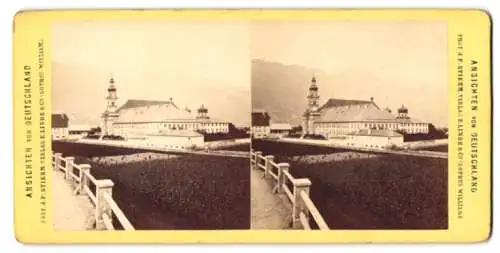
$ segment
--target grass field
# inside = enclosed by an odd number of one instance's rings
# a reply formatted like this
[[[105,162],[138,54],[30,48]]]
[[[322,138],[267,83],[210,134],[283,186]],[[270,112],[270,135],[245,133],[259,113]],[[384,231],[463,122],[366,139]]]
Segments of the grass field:
[[[144,153],[140,150],[136,150],[105,147],[97,147],[95,145],[57,144],[52,147],[57,152],[61,152],[66,156],[75,156],[78,164],[85,163],[92,164],[91,172],[97,179],[110,179],[116,184],[113,188],[113,197],[134,226],[139,229],[248,229],[250,225],[250,188],[248,164],[248,159],[242,158],[195,155],[176,155]]]
[[[250,152],[250,143],[240,143],[242,144],[238,144],[230,146],[224,147],[216,148],[216,150],[220,150],[237,151]]]
[[[336,229],[444,229],[448,227],[447,172],[448,163],[446,159],[431,158],[381,154],[373,154],[341,151],[332,149],[317,148],[298,144],[280,143],[280,147],[273,144],[268,146],[261,142],[251,146],[257,150],[266,150],[265,154],[275,154],[275,161],[290,163],[290,172],[297,178],[309,178],[312,182],[310,194],[311,198],[331,228]]]
[[[418,148],[416,149],[419,150],[424,150],[431,151],[444,152],[448,153],[448,146],[447,144],[445,145],[441,145],[432,147]]]

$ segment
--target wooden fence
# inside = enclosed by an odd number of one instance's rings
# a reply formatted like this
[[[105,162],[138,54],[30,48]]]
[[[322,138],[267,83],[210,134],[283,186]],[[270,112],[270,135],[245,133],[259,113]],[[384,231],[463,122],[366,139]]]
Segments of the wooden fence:
[[[74,194],[80,194],[87,195],[95,207],[94,217],[96,223],[95,225],[97,230],[115,230],[113,223],[113,213],[124,230],[135,230],[115,201],[112,196],[112,189],[114,184],[110,179],[98,180],[90,173],[91,166],[87,164],[82,164],[78,165],[74,163],[74,157],[62,157],[62,153],[52,154],[52,165],[54,170],[64,172],[64,178],[69,181],[75,183],[76,188]]]
[[[322,216],[310,198],[309,193],[311,185],[311,181],[306,178],[294,178],[289,171],[289,163],[276,163],[274,160],[274,156],[270,155],[265,156],[259,151],[254,152],[253,148],[250,153],[251,169],[260,169],[264,171],[264,178],[271,177],[276,183],[273,192],[276,193],[284,193],[288,198],[292,204],[292,218],[293,228],[302,228],[307,230],[311,229],[310,224],[310,218],[311,216],[320,230],[328,230],[329,228]],[[289,188],[288,183],[292,183],[293,189]]]

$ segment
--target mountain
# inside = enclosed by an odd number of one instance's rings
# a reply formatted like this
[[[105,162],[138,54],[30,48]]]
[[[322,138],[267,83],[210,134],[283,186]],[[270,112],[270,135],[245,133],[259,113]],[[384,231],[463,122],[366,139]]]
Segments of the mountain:
[[[311,79],[313,75],[320,81],[320,89],[324,92],[333,92],[332,79],[321,70],[293,65],[288,65],[256,59],[252,61],[252,109],[263,109],[267,111],[271,117],[271,120],[276,122],[287,121],[293,125],[297,125],[301,123],[301,116],[307,106],[307,102],[306,98]]]
[[[376,104],[381,108],[389,107],[395,112],[403,103],[409,110],[410,117],[420,120],[424,120],[436,125],[447,126],[447,110],[446,93],[440,90],[435,92],[424,87],[429,87],[429,84],[422,85],[412,80],[400,80],[389,77],[383,77],[374,72],[364,69],[350,69],[328,72],[324,70],[316,69],[295,65],[289,65],[257,59],[253,59],[252,64],[251,78],[252,84],[252,109],[263,109],[269,112],[272,121],[288,121],[293,125],[301,124],[301,116],[307,107],[307,95],[312,76],[316,76],[320,98],[320,105],[324,104],[329,98],[362,100],[369,100],[373,97]]]
[[[194,113],[203,104],[207,107],[211,118],[230,121],[236,125],[250,125],[250,112],[251,108],[250,93],[250,85],[242,85],[220,84],[216,81],[206,77],[203,81],[193,81],[189,76],[195,74],[190,72],[180,73],[161,73],[133,72],[117,69],[113,74],[116,83],[119,106],[129,99],[166,100],[172,97],[176,105],[180,108],[188,107]],[[109,71],[90,66],[52,62],[52,111],[57,112],[62,112],[68,115],[72,124],[81,124],[100,125],[100,116],[106,106],[106,101],[108,82],[110,75]]]

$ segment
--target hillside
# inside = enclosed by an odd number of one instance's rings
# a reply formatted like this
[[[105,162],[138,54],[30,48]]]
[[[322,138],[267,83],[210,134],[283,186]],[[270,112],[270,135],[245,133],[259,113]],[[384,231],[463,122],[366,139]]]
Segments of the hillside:
[[[202,103],[207,107],[211,118],[230,121],[237,125],[250,125],[250,89],[243,85],[237,86],[226,84],[220,84],[213,80],[207,80],[203,83],[193,82],[187,77],[189,73],[180,75],[176,83],[168,82],[175,73],[171,73],[130,72],[118,69],[114,73],[119,99],[117,104],[122,104],[128,99],[168,100],[171,96],[180,109],[187,106],[194,112]],[[106,107],[105,100],[110,73],[106,70],[90,66],[52,62],[52,111],[67,113],[73,124],[84,124],[99,125],[100,115]]]
[[[287,66],[277,63],[268,62],[260,60],[252,60],[252,108],[267,110],[273,121],[289,121],[293,124],[300,124],[301,120],[301,113],[303,113],[308,103],[305,98],[309,84],[308,83],[314,71],[313,69],[309,69],[298,66]],[[318,79],[323,80],[320,73],[315,73]]]
[[[377,105],[382,108],[388,106],[395,111],[403,103],[409,110],[410,117],[422,120],[426,120],[436,125],[447,126],[447,119],[440,116],[447,113],[447,104],[443,103],[442,107],[423,107],[428,99],[443,100],[442,96],[437,92],[422,89],[418,81],[405,82],[406,86],[400,85],[403,81],[397,79],[383,78],[375,71],[364,69],[347,69],[340,71],[321,70],[294,65],[288,65],[257,59],[253,59],[252,64],[252,108],[268,110],[273,121],[288,121],[295,125],[300,124],[302,114],[307,106],[307,93],[313,73],[316,77],[320,93],[320,104],[324,104],[329,98],[369,100],[373,96]]]

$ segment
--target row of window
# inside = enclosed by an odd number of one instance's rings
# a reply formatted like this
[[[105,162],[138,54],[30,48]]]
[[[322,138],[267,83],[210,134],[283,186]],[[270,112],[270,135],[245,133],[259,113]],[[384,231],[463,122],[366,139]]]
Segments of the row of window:
[[[359,129],[363,127],[366,128],[377,128],[385,129],[389,128],[396,129],[399,127],[404,128],[427,128],[428,125],[425,123],[315,123],[316,127],[323,128],[357,128]]]
[[[194,130],[201,129],[211,129],[215,128],[221,131],[226,130],[227,132],[228,127],[228,123],[205,123],[201,124],[197,123],[165,123],[161,124],[136,124],[118,125],[114,125],[118,128],[144,129],[151,129],[156,127],[158,129],[163,128],[167,128],[173,130],[177,130],[190,129]]]

